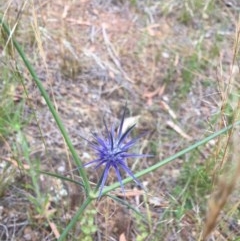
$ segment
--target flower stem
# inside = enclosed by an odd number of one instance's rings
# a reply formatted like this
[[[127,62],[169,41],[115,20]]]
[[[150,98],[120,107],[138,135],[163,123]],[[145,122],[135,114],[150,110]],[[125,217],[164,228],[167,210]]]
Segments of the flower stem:
[[[64,230],[60,237],[59,237],[58,241],[64,241],[66,236],[68,233],[78,221],[80,216],[84,211],[88,205],[92,202],[93,199],[89,196],[80,207],[77,212],[74,216],[70,222]]]
[[[226,127],[201,140],[188,147],[169,157],[155,164],[144,170],[140,171],[133,175],[137,178],[138,178],[155,170],[163,166],[177,158],[199,147],[200,146],[205,144],[211,140],[225,133],[230,130],[236,126],[240,124],[240,120],[233,124]],[[120,184],[119,183],[115,183],[103,189],[102,194],[102,196],[119,187],[120,187]],[[121,183],[125,184],[130,182],[134,179],[131,177],[129,177],[121,181],[123,182]]]

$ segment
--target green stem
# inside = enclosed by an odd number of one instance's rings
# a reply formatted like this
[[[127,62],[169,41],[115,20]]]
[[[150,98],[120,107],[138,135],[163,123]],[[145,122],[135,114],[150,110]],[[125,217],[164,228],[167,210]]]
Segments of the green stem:
[[[37,75],[34,69],[28,60],[19,44],[10,36],[12,36],[10,31],[6,24],[3,21],[1,17],[0,18],[0,24],[2,25],[3,29],[7,35],[11,38],[14,46],[21,57],[32,77],[38,87],[50,110],[56,122],[58,127],[61,132],[66,143],[72,155],[76,165],[80,168],[78,168],[80,174],[83,180],[85,187],[85,188],[87,195],[88,195],[91,190],[90,184],[85,171],[83,167],[82,169],[82,163],[76,151],[75,150],[71,141],[64,126],[51,101],[40,80]]]
[[[91,203],[93,199],[89,196],[81,206],[70,222],[64,230],[60,237],[59,237],[58,241],[62,241],[66,239],[65,238],[68,233],[78,221],[80,216],[84,211],[87,206]]]
[[[186,148],[171,156],[155,164],[144,170],[140,171],[133,175],[137,178],[156,170],[157,169],[163,166],[177,158],[185,154],[206,143],[215,138],[228,131],[237,125],[239,125],[240,123],[240,121],[235,122],[235,124],[231,125],[230,125],[211,135]],[[119,187],[120,187],[120,183],[115,183],[105,188],[102,192],[102,196]],[[125,184],[130,182],[134,179],[132,177],[128,177],[122,181],[124,185]],[[96,193],[96,196],[100,195],[98,194],[100,193]]]

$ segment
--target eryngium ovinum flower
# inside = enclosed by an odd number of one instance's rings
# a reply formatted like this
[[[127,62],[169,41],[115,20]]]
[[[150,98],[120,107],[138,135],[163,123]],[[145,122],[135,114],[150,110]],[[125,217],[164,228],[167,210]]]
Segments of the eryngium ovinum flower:
[[[95,150],[96,154],[96,159],[85,164],[86,167],[92,164],[96,164],[95,167],[97,169],[102,166],[104,166],[104,170],[98,185],[99,189],[99,198],[101,197],[103,189],[107,180],[108,174],[110,169],[112,168],[114,169],[119,182],[120,182],[121,188],[124,194],[124,187],[122,182],[122,178],[120,173],[120,169],[124,170],[128,175],[132,177],[137,184],[143,187],[141,183],[137,180],[127,164],[127,159],[139,157],[149,157],[153,155],[145,155],[134,153],[129,153],[129,151],[133,146],[137,142],[141,136],[129,140],[129,136],[136,124],[129,127],[124,132],[123,130],[126,108],[125,106],[119,127],[117,133],[115,133],[115,129],[113,125],[110,129],[108,128],[105,121],[104,122],[105,129],[105,133],[102,137],[96,134],[93,134],[93,142],[88,141],[91,147]]]

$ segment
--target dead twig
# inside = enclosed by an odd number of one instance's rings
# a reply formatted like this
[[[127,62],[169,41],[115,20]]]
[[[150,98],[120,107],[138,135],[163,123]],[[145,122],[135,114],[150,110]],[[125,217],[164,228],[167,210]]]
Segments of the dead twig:
[[[188,135],[177,125],[171,121],[167,121],[167,122],[166,124],[175,131],[179,134],[184,138],[190,141],[192,140],[192,137]]]
[[[132,83],[135,83],[126,73],[123,69],[119,60],[116,52],[111,42],[110,41],[106,32],[106,29],[104,25],[102,25],[102,32],[106,47],[109,55],[111,59],[117,68],[121,73],[124,77],[125,79]]]

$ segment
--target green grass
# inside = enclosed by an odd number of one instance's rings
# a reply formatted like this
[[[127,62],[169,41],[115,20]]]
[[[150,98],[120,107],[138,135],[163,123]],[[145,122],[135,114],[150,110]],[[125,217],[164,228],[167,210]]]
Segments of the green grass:
[[[24,123],[23,112],[24,105],[24,101],[14,101],[14,98],[16,94],[16,90],[17,80],[16,72],[11,70],[9,66],[1,66],[2,80],[0,83],[0,139],[4,137],[8,136],[17,131],[21,129]]]
[[[187,25],[190,24],[194,24],[195,19],[206,19],[212,14],[213,14],[216,8],[216,1],[214,0],[205,1],[197,0],[185,0],[180,3],[184,6],[182,6],[182,10],[179,19],[182,23]]]
[[[145,76],[141,76],[144,80],[135,85],[128,83],[124,86],[128,99],[132,102],[132,93],[140,96],[138,100],[144,108],[154,110],[153,123],[160,123],[159,130],[155,131],[153,140],[147,140],[146,150],[155,155],[153,162],[144,160],[141,164],[144,168],[135,172],[136,177],[158,176],[159,169],[167,164],[171,165],[175,159],[181,159],[183,164],[179,166],[180,174],[175,181],[167,186],[167,190],[169,205],[157,218],[153,218],[151,213],[156,211],[149,206],[148,193],[142,196],[124,200],[108,194],[120,187],[119,183],[111,184],[103,190],[103,194],[131,211],[131,218],[134,224],[132,230],[135,240],[140,241],[148,239],[155,241],[162,240],[171,233],[184,241],[181,231],[190,213],[191,227],[196,233],[194,238],[200,238],[207,209],[207,200],[217,184],[213,180],[213,176],[227,175],[230,163],[222,168],[220,164],[223,160],[227,150],[231,150],[231,133],[236,130],[230,125],[239,120],[239,87],[234,85],[234,91],[227,93],[226,89],[220,89],[221,93],[226,94],[226,99],[221,110],[218,115],[210,116],[211,132],[206,138],[205,129],[201,135],[202,141],[198,135],[191,144],[185,140],[172,130],[165,130],[165,121],[171,118],[168,114],[159,109],[159,101],[163,98],[177,114],[177,123],[190,130],[193,124],[181,122],[182,115],[187,115],[194,110],[190,109],[179,111],[184,101],[188,100],[190,92],[197,86],[215,89],[217,82],[214,74],[222,49],[223,43],[227,41],[224,36],[216,35],[212,44],[205,37],[205,30],[197,31],[192,27],[196,21],[202,24],[217,13],[219,6],[215,6],[215,1],[204,2],[200,1],[185,0],[178,6],[174,5],[175,15],[172,19],[169,13],[173,14],[170,1],[165,10],[167,20],[176,24],[178,19],[191,33],[189,40],[197,39],[198,43],[188,52],[181,49],[181,45],[177,41],[171,46],[167,46],[172,33],[164,33],[160,26],[159,35],[150,36],[146,29],[140,29],[140,37],[128,57],[134,57],[133,62],[141,61],[144,65]],[[39,79],[41,67],[34,68],[39,56],[29,50],[37,47],[31,43],[39,42],[40,37],[32,34],[29,44],[22,49],[18,43],[12,39],[6,49],[6,59],[1,62],[0,68],[2,75],[0,86],[0,142],[7,146],[12,159],[16,161],[15,165],[9,162],[3,167],[0,176],[0,197],[4,197],[10,185],[16,185],[23,190],[31,207],[28,211],[34,230],[39,222],[42,229],[54,231],[55,239],[58,235],[52,226],[53,222],[60,233],[59,241],[71,239],[89,241],[93,240],[98,228],[96,224],[97,211],[97,204],[107,199],[98,200],[98,193],[94,191],[95,185],[92,184],[85,168],[78,168],[78,176],[75,181],[74,176],[41,170],[42,160],[32,156],[35,147],[29,144],[24,128],[35,123],[41,130],[41,124],[35,122],[36,112],[30,118],[23,113],[28,104],[28,89],[24,80],[26,75],[30,75],[39,93],[45,101],[52,116],[63,136],[67,147],[73,158],[68,160],[78,167],[82,167],[82,161],[79,157],[84,151],[73,145],[72,140],[66,130],[71,127],[64,125],[59,115],[66,110],[56,111],[55,107],[58,103],[52,103],[52,92],[44,86],[46,80]],[[82,201],[78,203],[77,210],[67,210],[72,215],[65,218],[65,212],[69,207],[51,201],[49,193],[42,192],[39,177],[44,174],[54,179],[75,184],[82,196]],[[85,82],[77,78],[83,73],[81,63],[75,58],[60,59],[59,72],[70,82],[74,79],[77,85],[84,86]],[[157,3],[148,1],[145,5],[147,13],[139,11],[139,1],[131,1],[131,6],[142,18],[141,23],[149,24],[148,16],[152,15],[153,19],[158,19],[158,11],[162,7]],[[149,89],[153,89],[166,83],[166,91],[161,95],[157,95],[152,98],[153,104],[148,108],[142,93]],[[112,100],[118,102],[111,93],[105,97],[104,91],[109,88],[106,83],[97,85],[100,94],[103,90],[102,98],[116,111]],[[86,115],[97,110],[90,105],[86,106],[92,111],[87,112],[85,104],[92,101],[80,98],[79,113],[85,108]],[[225,216],[239,220],[239,213],[236,208],[229,211],[231,204],[224,210]],[[25,185],[14,183],[17,169],[27,178]],[[9,33],[6,27],[2,28],[1,46],[5,48]],[[135,207],[135,202],[139,197],[142,208],[146,211],[143,216],[139,211],[139,207]],[[162,59],[160,54],[166,47],[170,54],[168,59]],[[161,177],[157,181],[149,184],[147,188],[155,190]],[[9,63],[16,61],[21,67],[21,72],[15,67]],[[163,35],[167,35],[165,44],[157,44],[158,38],[160,43]],[[84,97],[87,91],[91,94],[96,94],[93,85],[91,89],[85,90]],[[104,112],[99,102],[96,106],[99,113]],[[132,178],[125,178],[123,184],[132,183]],[[137,75],[140,69],[133,65],[133,73]],[[216,147],[207,144],[217,138]],[[17,88],[19,86],[26,90],[19,95]],[[172,144],[175,154],[168,156]],[[202,121],[201,128],[210,129]],[[84,122],[80,121],[79,129],[84,127]],[[18,35],[12,34],[17,38],[21,38],[21,30]],[[116,96],[121,96],[121,91],[116,90]],[[93,51],[98,51],[97,46],[93,46]],[[27,56],[36,56],[29,61]],[[83,93],[78,93],[78,97],[82,98]],[[91,128],[94,121],[86,126]],[[224,78],[224,86],[229,86]],[[165,65],[155,64],[163,61]],[[24,23],[18,27],[24,29]],[[226,65],[223,70],[227,69],[230,65]],[[223,232],[229,233],[226,227]],[[132,38],[127,36],[126,42]],[[220,222],[220,226],[224,228],[224,224]],[[91,44],[94,44],[99,34]],[[159,153],[160,148],[164,154]],[[157,158],[161,155],[163,160]],[[227,160],[232,158],[227,155]],[[23,166],[28,165],[28,170]],[[60,55],[64,56],[64,50]],[[157,73],[155,77],[153,70]],[[229,49],[233,46],[228,45]]]

